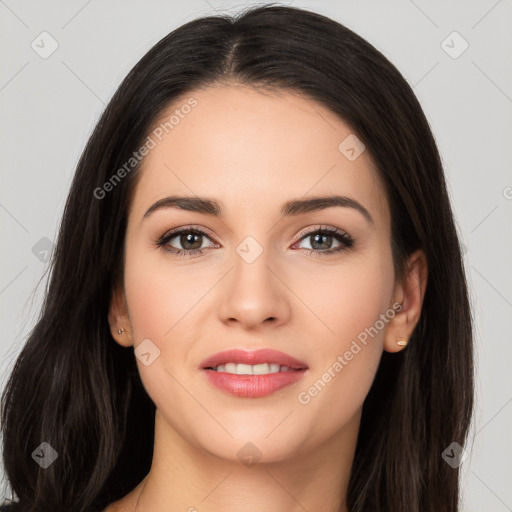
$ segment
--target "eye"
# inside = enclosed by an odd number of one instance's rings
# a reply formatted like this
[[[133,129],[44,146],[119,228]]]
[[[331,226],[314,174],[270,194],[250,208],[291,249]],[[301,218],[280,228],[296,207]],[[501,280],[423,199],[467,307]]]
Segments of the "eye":
[[[184,257],[202,254],[207,248],[220,247],[215,243],[204,246],[205,239],[212,240],[206,232],[199,228],[188,226],[186,227],[173,230],[166,233],[156,241],[155,245],[170,253]],[[318,256],[331,255],[351,248],[354,244],[354,239],[345,232],[339,229],[331,227],[321,227],[314,230],[307,231],[303,230],[300,234],[300,240],[293,246],[296,246],[304,240],[309,242],[310,247],[304,249],[308,254]],[[332,244],[337,242],[339,244],[332,249]],[[173,246],[176,244],[181,245],[181,248]]]
[[[306,252],[311,255],[320,256],[331,255],[351,248],[354,244],[354,239],[344,231],[331,227],[321,227],[315,230],[306,232],[302,231],[300,234],[301,240],[309,241],[310,248],[306,248]],[[339,245],[334,248],[331,247],[334,241],[337,241]]]
[[[173,230],[166,233],[156,241],[156,245],[171,253],[181,256],[188,256],[196,254],[202,254],[208,245],[204,248],[203,243],[205,238],[211,240],[207,233],[201,229],[188,226],[189,227]],[[174,247],[171,243],[182,245],[182,249]]]

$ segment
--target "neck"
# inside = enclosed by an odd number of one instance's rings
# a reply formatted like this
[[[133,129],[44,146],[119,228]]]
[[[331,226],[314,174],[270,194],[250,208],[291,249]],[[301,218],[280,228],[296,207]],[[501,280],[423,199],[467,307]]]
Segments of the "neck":
[[[299,512],[319,510],[323,512],[347,512],[345,500],[359,427],[360,415],[335,436],[314,449],[314,453],[301,453],[294,458],[272,463],[259,463],[247,466],[238,461],[222,459],[196,447],[173,429],[157,408],[155,420],[155,444],[151,470],[141,483],[126,497],[106,510],[110,512],[165,512],[172,511],[195,512],[241,512],[261,512]]]

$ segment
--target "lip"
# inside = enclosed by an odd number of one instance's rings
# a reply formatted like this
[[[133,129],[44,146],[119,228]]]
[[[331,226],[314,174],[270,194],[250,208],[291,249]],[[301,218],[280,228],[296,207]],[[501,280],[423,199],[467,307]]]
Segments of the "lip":
[[[247,351],[236,349],[232,349],[217,353],[203,361],[200,365],[201,369],[214,368],[220,365],[232,362],[232,363],[253,365],[265,363],[278,364],[281,366],[287,366],[295,370],[304,369],[308,368],[307,364],[284,353],[273,349],[261,349],[254,351]]]
[[[293,384],[302,378],[308,370],[307,364],[282,352],[271,349],[262,349],[254,351],[245,351],[237,349],[233,349],[217,353],[206,359],[200,364],[201,370],[211,384],[224,392],[238,397],[251,398],[264,397]],[[263,375],[238,375],[225,372],[218,372],[212,368],[228,362],[253,365],[265,363],[276,364],[289,367],[290,371],[274,373]]]

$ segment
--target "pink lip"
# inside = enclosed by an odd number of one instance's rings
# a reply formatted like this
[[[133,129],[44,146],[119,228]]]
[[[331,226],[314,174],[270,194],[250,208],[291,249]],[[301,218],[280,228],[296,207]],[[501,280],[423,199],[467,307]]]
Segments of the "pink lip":
[[[262,349],[250,352],[236,349],[219,352],[208,358],[201,363],[200,367],[211,384],[225,392],[238,397],[254,398],[266,396],[294,383],[301,379],[308,370],[308,365],[282,352],[271,349]],[[238,375],[215,371],[213,368],[228,362],[252,365],[266,363],[290,367],[290,371],[263,375]]]
[[[307,368],[306,363],[298,360],[282,352],[271,349],[262,349],[254,351],[245,351],[237,349],[233,349],[217,353],[203,361],[200,365],[201,368],[214,368],[220,365],[232,362],[232,363],[253,365],[267,363],[279,364],[281,366],[287,366],[294,369],[303,369]]]

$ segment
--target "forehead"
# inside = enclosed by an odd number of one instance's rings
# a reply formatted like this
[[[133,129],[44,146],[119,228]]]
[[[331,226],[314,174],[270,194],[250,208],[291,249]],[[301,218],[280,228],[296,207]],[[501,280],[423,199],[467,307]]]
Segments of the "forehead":
[[[226,207],[226,215],[253,215],[275,207],[275,214],[280,205],[289,199],[310,195],[338,194],[349,196],[364,204],[373,217],[389,224],[389,212],[382,181],[367,150],[353,160],[354,153],[345,152],[356,140],[350,127],[334,113],[317,102],[291,91],[263,92],[246,87],[230,86],[216,86],[193,91],[172,103],[156,120],[149,135],[154,144],[142,162],[132,208],[140,214],[154,202],[170,194],[195,195],[219,198]]]

